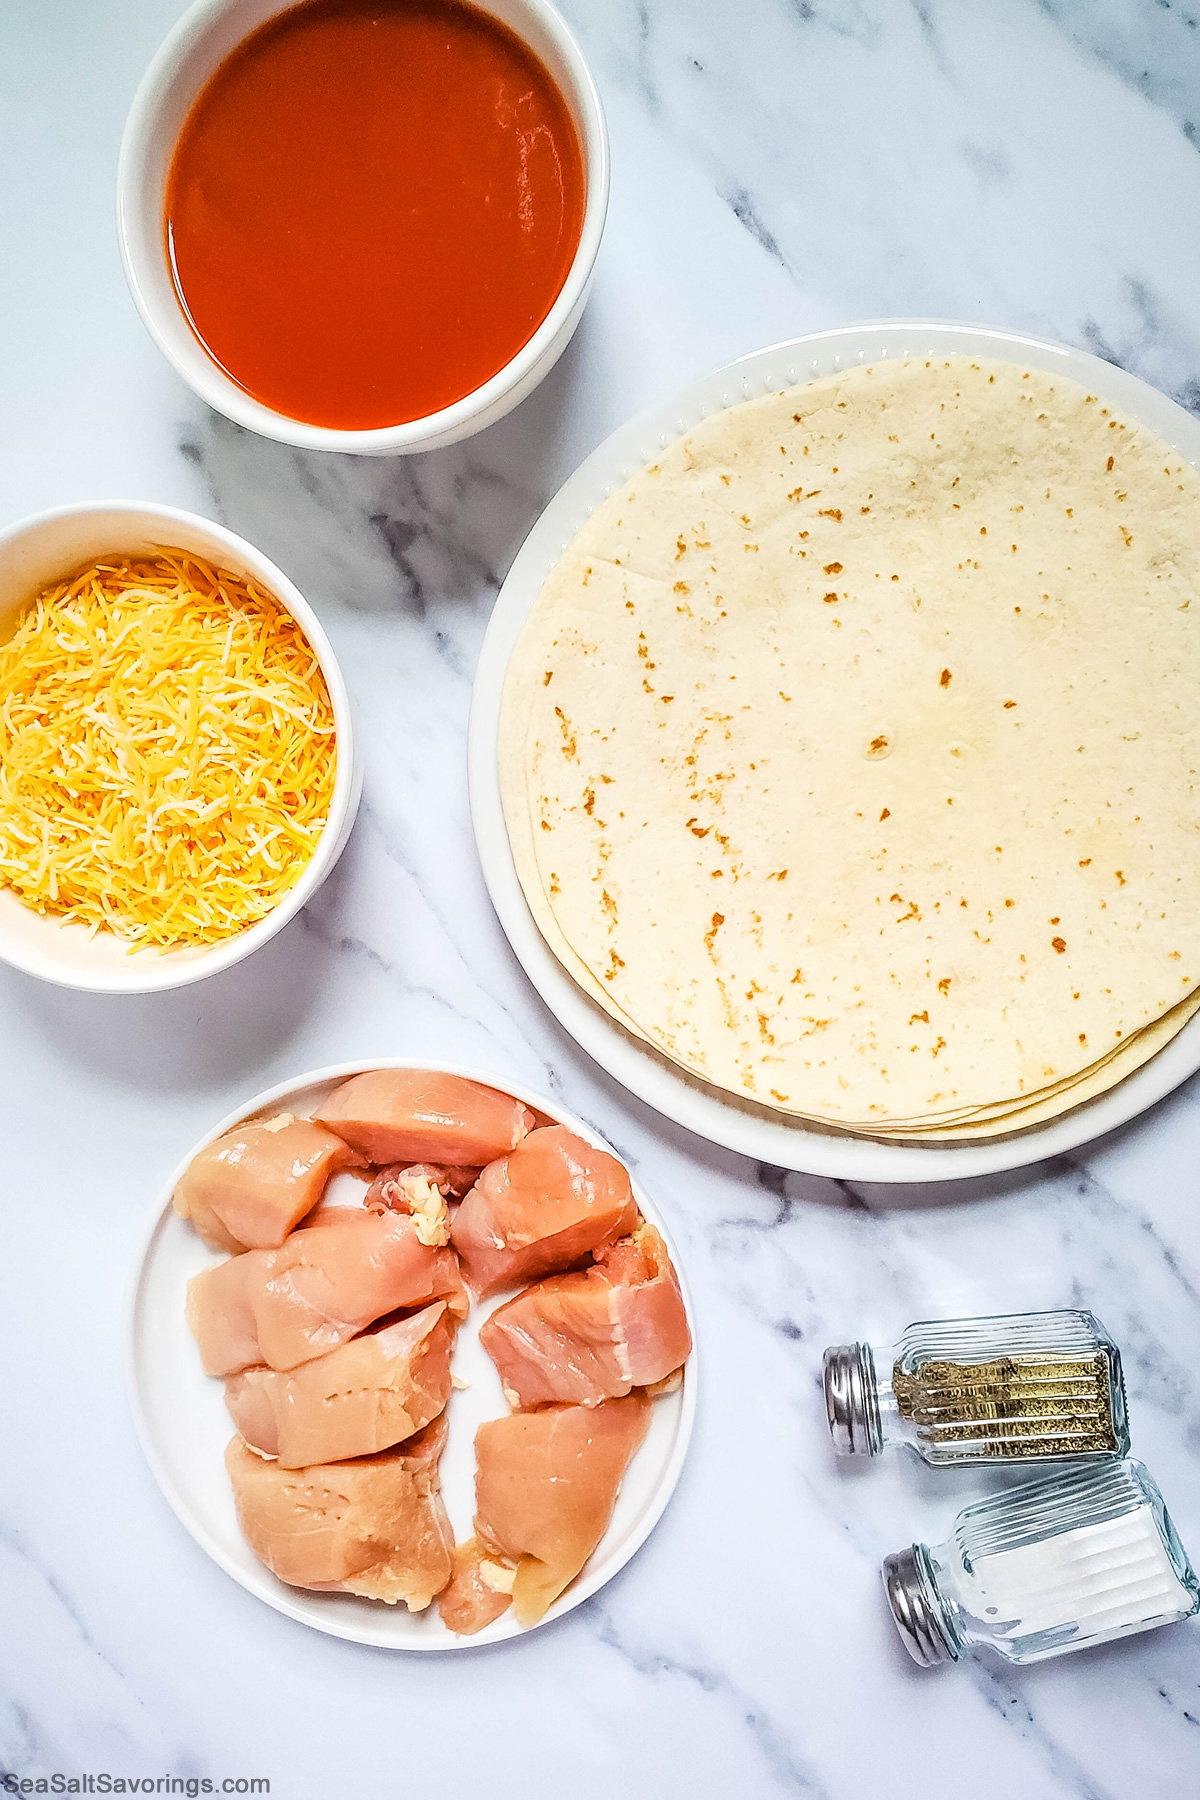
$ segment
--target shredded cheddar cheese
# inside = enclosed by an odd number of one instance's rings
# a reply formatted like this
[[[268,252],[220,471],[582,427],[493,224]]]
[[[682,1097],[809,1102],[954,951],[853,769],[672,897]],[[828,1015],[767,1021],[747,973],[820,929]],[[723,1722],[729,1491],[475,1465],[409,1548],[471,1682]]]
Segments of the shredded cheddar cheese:
[[[265,916],[303,872],[328,817],[336,760],[332,706],[316,657],[293,617],[259,587],[180,552],[166,552],[151,560],[104,559],[33,601],[0,653],[0,878],[36,910],[161,949],[208,944],[235,934]]]

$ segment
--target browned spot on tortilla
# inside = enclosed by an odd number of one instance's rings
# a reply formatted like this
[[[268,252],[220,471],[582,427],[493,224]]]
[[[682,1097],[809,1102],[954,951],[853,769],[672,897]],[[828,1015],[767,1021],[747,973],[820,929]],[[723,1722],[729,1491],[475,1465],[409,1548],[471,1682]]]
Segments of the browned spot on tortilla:
[[[562,709],[556,706],[554,712],[559,721],[563,739],[562,752],[567,759],[577,759],[577,752],[576,739],[571,731],[569,723]]]

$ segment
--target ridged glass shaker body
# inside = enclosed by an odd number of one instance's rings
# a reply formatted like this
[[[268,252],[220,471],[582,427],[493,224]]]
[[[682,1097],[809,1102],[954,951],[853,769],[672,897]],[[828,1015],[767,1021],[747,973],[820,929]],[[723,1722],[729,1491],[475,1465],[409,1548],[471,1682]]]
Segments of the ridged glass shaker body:
[[[824,1386],[831,1434],[839,1454],[876,1455],[891,1445],[908,1444],[929,1464],[945,1466],[1027,1461],[1107,1460],[1125,1455],[1130,1447],[1119,1349],[1092,1313],[1075,1310],[913,1323],[895,1345],[873,1346],[862,1342],[825,1351]]]
[[[1200,1610],[1200,1585],[1153,1480],[1140,1462],[1128,1460],[1070,1470],[1001,1492],[960,1511],[949,1540],[934,1546],[918,1544],[887,1559],[883,1567],[886,1595],[906,1649],[923,1666],[960,1658],[963,1653],[985,1646],[1012,1663],[1027,1663],[1182,1620]]]

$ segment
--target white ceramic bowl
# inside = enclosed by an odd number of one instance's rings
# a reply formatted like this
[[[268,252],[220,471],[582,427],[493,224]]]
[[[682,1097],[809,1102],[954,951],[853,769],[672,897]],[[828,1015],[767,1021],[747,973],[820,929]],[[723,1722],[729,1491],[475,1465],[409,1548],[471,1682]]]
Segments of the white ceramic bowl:
[[[544,321],[525,345],[494,377],[453,405],[406,424],[367,430],[326,429],[293,419],[255,401],[210,358],[190,328],[173,285],[166,254],[163,222],[166,180],[175,143],[194,100],[221,62],[256,28],[294,4],[296,0],[196,0],[160,47],[137,90],[124,132],[118,164],[118,227],[122,259],[135,303],[154,340],[173,367],[204,401],[236,422],[262,435],[304,448],[369,453],[410,453],[451,444],[499,420],[533,390],[560,357],[582,316],[607,212],[609,181],[607,135],[599,95],[575,38],[549,0],[473,0],[515,32],[541,60],[562,93],[580,140],[587,193],[580,241],[564,286]]]
[[[232,966],[276,934],[305,905],[333,867],[350,834],[361,792],[362,774],[345,683],[325,633],[311,608],[280,569],[242,538],[198,516],[169,507],[115,503],[63,507],[31,517],[0,532],[0,642],[10,635],[15,614],[41,589],[63,579],[99,555],[116,552],[146,556],[165,546],[200,556],[264,587],[297,620],[317,656],[333,704],[338,762],[328,822],[301,877],[265,918],[233,937],[207,947],[165,952],[155,948],[133,949],[108,931],[90,937],[85,926],[40,915],[9,889],[0,887],[0,958],[26,972],[68,987],[108,993],[137,993],[183,986]]]
[[[385,1648],[432,1652],[462,1650],[527,1635],[507,1612],[473,1638],[456,1638],[441,1622],[435,1606],[423,1615],[346,1594],[312,1592],[284,1585],[259,1563],[240,1533],[222,1455],[232,1433],[221,1382],[205,1375],[184,1314],[187,1280],[220,1259],[171,1207],[174,1188],[193,1155],[246,1118],[285,1108],[305,1116],[339,1081],[368,1069],[413,1067],[462,1076],[511,1095],[602,1149],[612,1150],[600,1135],[557,1103],[520,1085],[471,1068],[421,1060],[380,1058],[323,1068],[275,1086],[234,1110],[187,1153],[158,1197],[128,1304],[125,1365],[138,1434],[156,1480],[173,1510],[202,1549],[244,1588],[281,1613],[327,1634]],[[697,1375],[696,1321],[683,1270],[666,1223],[633,1181],[633,1194],[644,1216],[661,1232],[679,1278],[694,1343],[680,1388],[655,1400],[648,1434],[627,1470],[608,1529],[580,1575],[539,1623],[550,1624],[594,1594],[634,1556],[662,1516],[682,1470],[694,1419]],[[479,1422],[508,1413],[497,1371],[477,1340],[480,1323],[505,1296],[474,1305],[455,1343],[454,1372],[468,1384],[450,1397],[450,1436],[440,1469],[443,1496],[459,1541],[471,1534],[474,1505],[474,1433]],[[351,1175],[340,1175],[329,1185],[349,1184],[352,1204],[362,1194]]]

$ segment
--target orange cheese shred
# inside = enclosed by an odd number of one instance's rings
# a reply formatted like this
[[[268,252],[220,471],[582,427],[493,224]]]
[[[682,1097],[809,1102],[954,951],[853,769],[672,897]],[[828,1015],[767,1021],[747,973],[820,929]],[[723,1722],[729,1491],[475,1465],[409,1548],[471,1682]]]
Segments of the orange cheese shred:
[[[108,556],[33,600],[0,653],[0,879],[36,910],[164,950],[209,944],[240,932],[268,914],[303,872],[328,818],[337,761],[332,705],[316,656],[292,615],[259,586],[178,551],[143,560]]]

